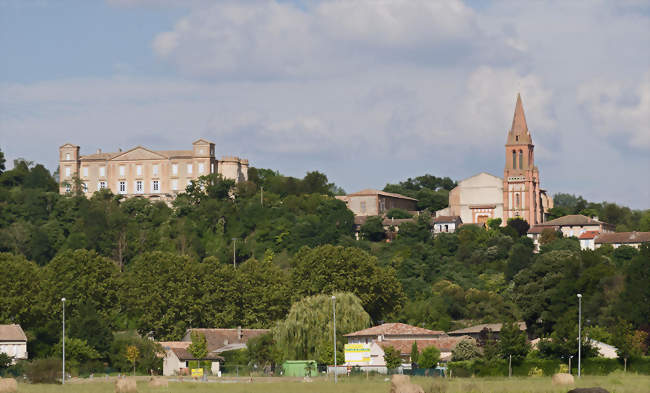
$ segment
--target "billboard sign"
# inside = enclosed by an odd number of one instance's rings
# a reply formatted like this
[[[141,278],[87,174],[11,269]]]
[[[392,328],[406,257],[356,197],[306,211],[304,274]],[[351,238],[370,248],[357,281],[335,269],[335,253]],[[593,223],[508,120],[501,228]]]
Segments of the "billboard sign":
[[[344,348],[345,360],[346,364],[351,364],[370,363],[370,344],[355,343],[353,344],[345,344]]]

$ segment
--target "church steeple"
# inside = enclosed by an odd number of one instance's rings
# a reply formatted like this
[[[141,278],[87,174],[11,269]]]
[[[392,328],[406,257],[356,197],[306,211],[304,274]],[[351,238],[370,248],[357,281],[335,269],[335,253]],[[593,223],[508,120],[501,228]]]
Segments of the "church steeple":
[[[508,134],[507,145],[527,145],[532,144],[532,139],[528,130],[522,102],[520,94],[518,92],[517,98],[513,120],[511,129]]]

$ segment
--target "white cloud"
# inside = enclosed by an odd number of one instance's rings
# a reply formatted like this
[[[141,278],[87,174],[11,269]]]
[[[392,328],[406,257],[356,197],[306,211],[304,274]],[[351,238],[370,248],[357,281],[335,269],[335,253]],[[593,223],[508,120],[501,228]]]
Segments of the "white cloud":
[[[349,190],[373,187],[426,172],[460,179],[484,170],[499,175],[503,168],[503,144],[511,124],[517,91],[521,93],[544,187],[551,192],[581,193],[592,200],[611,200],[648,208],[650,184],[630,179],[643,179],[650,164],[648,70],[650,66],[647,29],[648,17],[628,7],[623,11],[606,2],[494,2],[473,11],[461,1],[377,0],[307,2],[244,1],[109,0],[117,6],[157,7],[168,6],[187,8],[187,14],[168,29],[151,38],[151,50],[162,61],[176,66],[180,75],[156,79],[141,76],[58,80],[0,86],[0,141],[10,157],[29,155],[55,165],[56,146],[68,141],[79,144],[85,152],[142,144],[161,149],[181,148],[200,136],[215,141],[218,153],[245,156],[256,166],[270,167],[296,176],[317,168]]]
[[[596,131],[602,136],[608,136],[613,137],[633,148],[650,148],[650,72],[647,72],[639,82],[631,86],[626,86],[616,81],[609,81],[597,80],[581,85],[578,91],[578,102],[584,107],[591,119]]]

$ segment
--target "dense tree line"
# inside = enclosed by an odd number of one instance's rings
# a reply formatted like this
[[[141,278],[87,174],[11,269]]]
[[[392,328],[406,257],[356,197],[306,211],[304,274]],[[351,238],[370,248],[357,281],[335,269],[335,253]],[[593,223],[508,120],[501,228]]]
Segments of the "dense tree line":
[[[637,354],[647,352],[650,308],[650,248],[602,247],[596,251],[581,251],[576,238],[562,238],[555,233],[545,237],[539,253],[533,253],[532,241],[525,236],[528,224],[515,219],[502,226],[499,220],[491,221],[487,229],[467,224],[455,233],[431,236],[431,222],[424,214],[400,226],[397,238],[387,244],[372,227],[362,228],[362,240],[355,240],[353,214],[333,196],[342,191],[319,172],[310,172],[302,179],[287,177],[271,170],[251,168],[248,182],[235,184],[216,175],[199,178],[170,205],[139,198],[124,199],[105,190],[87,198],[74,192],[59,196],[56,180],[44,167],[19,159],[11,170],[0,171],[0,323],[20,323],[29,335],[29,351],[35,358],[55,355],[60,341],[61,298],[66,296],[70,335],[81,362],[105,361],[127,368],[126,346],[138,346],[142,364],[152,364],[156,349],[140,338],[150,336],[162,340],[179,339],[188,327],[226,327],[273,328],[275,333],[253,343],[248,355],[259,360],[299,353],[312,354],[323,360],[333,355],[321,342],[327,337],[325,316],[314,314],[317,340],[298,347],[268,347],[287,340],[294,316],[311,300],[315,308],[325,310],[326,295],[341,293],[348,307],[361,307],[368,317],[349,315],[350,329],[386,321],[399,321],[434,329],[449,330],[483,322],[526,321],[531,335],[552,338],[553,345],[542,346],[539,356],[555,356],[577,350],[577,343],[572,338],[577,326],[577,293],[582,293],[586,328],[591,335]],[[385,189],[422,198],[424,208],[433,210],[446,206],[436,200],[456,184],[449,179],[426,175]],[[135,330],[141,335],[121,333]]]

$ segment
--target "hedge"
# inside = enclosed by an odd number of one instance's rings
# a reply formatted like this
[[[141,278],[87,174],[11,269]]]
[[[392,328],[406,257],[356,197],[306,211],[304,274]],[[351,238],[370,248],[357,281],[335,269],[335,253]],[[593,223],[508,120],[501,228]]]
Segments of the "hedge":
[[[489,361],[482,359],[475,360],[452,362],[447,363],[448,368],[452,371],[452,376],[463,377],[468,377],[474,375],[483,377],[490,376],[508,376],[508,361],[503,359],[498,359],[493,361]],[[528,376],[532,369],[536,368],[542,370],[543,374],[549,376],[559,371],[561,364],[567,364],[558,360],[532,359],[527,359],[523,361],[512,365],[512,374],[515,376]],[[594,358],[587,358],[582,361],[582,373],[588,375],[605,375],[618,370],[622,371],[624,367],[623,361],[618,359]],[[650,375],[650,357],[642,357],[629,359],[628,358],[627,369],[630,372]],[[577,373],[577,362],[574,357],[572,364],[572,370],[574,374]]]

